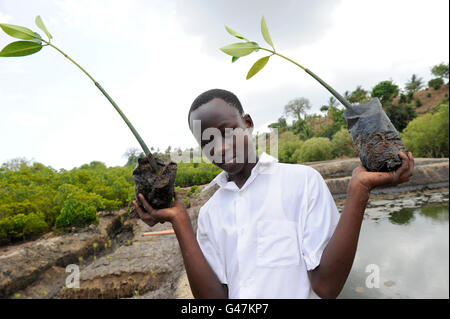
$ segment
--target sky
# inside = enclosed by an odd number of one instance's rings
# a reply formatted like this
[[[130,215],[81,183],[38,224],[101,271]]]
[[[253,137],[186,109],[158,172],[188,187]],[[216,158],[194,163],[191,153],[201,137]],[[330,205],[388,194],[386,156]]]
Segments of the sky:
[[[359,85],[368,90],[381,81],[391,80],[402,88],[412,74],[417,74],[426,82],[432,78],[430,70],[432,66],[449,60],[449,0],[321,0],[315,1],[265,0],[189,1],[151,0],[0,0],[0,22],[25,26],[44,35],[34,24],[35,16],[40,15],[53,37],[52,43],[68,54],[94,77],[117,103],[136,128],[148,146],[165,150],[168,146],[185,148],[196,147],[197,143],[188,127],[187,116],[192,101],[201,93],[212,88],[225,89],[237,94],[246,113],[250,114],[255,124],[254,133],[268,131],[267,126],[283,115],[284,105],[294,98],[303,97],[310,99],[312,107],[309,113],[317,113],[330,97],[329,92],[298,67],[278,57],[273,57],[262,71],[249,80],[245,79],[250,66],[265,53],[258,52],[242,58],[232,64],[230,57],[219,51],[220,47],[239,41],[224,30],[226,25],[266,47],[260,31],[260,19],[264,14],[276,50],[309,68],[339,92],[352,91]],[[139,144],[117,113],[88,77],[53,48],[45,46],[39,53],[25,57],[0,59],[0,164],[16,158],[39,162],[57,169],[69,169],[94,161],[104,162],[108,166],[125,165],[124,153],[130,148],[139,148]],[[0,31],[0,49],[15,39]]]

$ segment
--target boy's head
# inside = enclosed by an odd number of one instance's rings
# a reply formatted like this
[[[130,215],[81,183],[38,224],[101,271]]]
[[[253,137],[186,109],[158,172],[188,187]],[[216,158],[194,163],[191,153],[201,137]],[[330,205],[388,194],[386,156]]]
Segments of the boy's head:
[[[192,104],[188,116],[189,126],[200,146],[203,152],[215,165],[224,170],[231,175],[238,174],[249,161],[249,154],[254,159],[254,154],[253,145],[251,139],[251,134],[254,125],[250,115],[245,114],[239,99],[232,93],[228,91],[219,89],[213,89],[203,93],[196,98]]]

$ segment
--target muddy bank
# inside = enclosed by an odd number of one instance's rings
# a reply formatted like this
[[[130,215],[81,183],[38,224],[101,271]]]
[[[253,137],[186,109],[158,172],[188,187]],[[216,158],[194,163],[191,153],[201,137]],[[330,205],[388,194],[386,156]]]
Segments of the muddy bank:
[[[415,166],[414,173],[409,182],[393,187],[378,188],[371,191],[372,194],[383,194],[402,193],[414,191],[440,188],[449,186],[449,158],[415,158]],[[318,162],[304,163],[304,164],[312,167],[321,173],[335,199],[343,198],[346,194],[348,184],[351,178],[352,170],[361,164],[359,158],[352,158],[350,159]]]
[[[139,220],[130,216],[127,209],[114,212],[99,212],[100,223],[68,234],[60,235],[50,233],[35,241],[0,248],[0,298],[192,298],[177,240],[174,235],[151,237],[142,237],[143,232],[171,229],[171,224],[159,224],[151,228]],[[406,200],[402,205],[416,205],[432,201],[440,201],[448,199],[448,159],[416,159],[416,167],[413,178],[406,184],[399,187],[373,190],[365,215],[381,214],[379,207],[403,196]],[[338,208],[342,208],[343,200],[352,170],[359,165],[359,158],[334,161],[306,163],[319,171],[326,181],[336,201]],[[209,190],[189,197],[184,196],[189,202],[188,212],[196,231],[198,210],[218,188],[214,187]],[[78,265],[80,270],[80,289],[64,289],[67,277],[66,266],[70,264]],[[382,214],[389,214],[392,212],[388,209]],[[182,190],[182,195],[186,193],[189,188]]]

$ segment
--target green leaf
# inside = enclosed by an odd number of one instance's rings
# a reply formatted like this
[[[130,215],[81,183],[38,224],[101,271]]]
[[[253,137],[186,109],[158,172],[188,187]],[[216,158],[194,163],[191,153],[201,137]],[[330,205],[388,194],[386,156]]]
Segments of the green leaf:
[[[236,43],[229,45],[220,48],[223,52],[234,57],[240,57],[245,56],[251,53],[260,47],[254,43],[250,42],[246,42],[244,43]]]
[[[236,62],[239,58],[240,57],[234,57],[233,55],[232,59],[232,63]]]
[[[39,33],[35,32],[34,32],[37,38],[30,40],[33,42],[39,43],[40,44],[42,43],[41,39],[42,39]]]
[[[243,40],[247,40],[248,42],[248,39],[247,39],[242,35],[236,31],[226,26],[225,27],[228,33],[235,37]]]
[[[40,16],[38,15],[35,20],[36,25],[46,34],[50,41],[53,38],[47,29]]]
[[[42,46],[40,43],[38,43],[31,41],[17,41],[9,44],[0,51],[0,57],[14,57],[25,56],[30,55],[37,52],[41,50]]]
[[[2,28],[4,32],[13,37],[20,39],[26,40],[30,40],[36,38],[36,37],[35,33],[31,30],[27,28],[20,26],[8,24],[0,24],[1,29]]]
[[[254,76],[257,73],[266,65],[269,60],[270,56],[266,56],[256,61],[251,68],[248,73],[246,78],[247,80]]]
[[[262,16],[261,23],[261,31],[264,39],[273,49],[274,47],[274,46],[270,36],[266,22],[264,16]]]

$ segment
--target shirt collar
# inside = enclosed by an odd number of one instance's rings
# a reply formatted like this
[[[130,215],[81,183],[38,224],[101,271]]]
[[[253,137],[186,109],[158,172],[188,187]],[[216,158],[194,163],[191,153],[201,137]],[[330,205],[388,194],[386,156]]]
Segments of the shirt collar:
[[[233,190],[238,191],[245,189],[254,179],[258,174],[267,174],[271,173],[275,163],[279,161],[278,160],[265,152],[262,152],[258,157],[258,161],[252,169],[251,174],[241,189],[239,189],[235,183],[228,181],[228,175],[225,170],[218,174],[202,191],[205,191],[210,188],[215,184],[216,184],[221,188]]]

